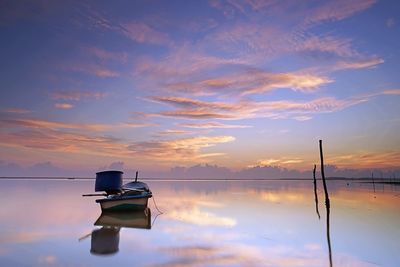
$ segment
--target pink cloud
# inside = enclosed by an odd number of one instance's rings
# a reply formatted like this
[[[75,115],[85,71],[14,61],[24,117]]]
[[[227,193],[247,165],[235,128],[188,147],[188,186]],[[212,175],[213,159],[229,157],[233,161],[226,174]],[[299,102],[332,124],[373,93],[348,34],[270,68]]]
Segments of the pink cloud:
[[[107,69],[98,69],[94,71],[94,74],[99,77],[117,77],[121,75],[117,72]]]
[[[126,63],[128,58],[128,54],[124,52],[113,52],[96,47],[89,47],[84,49],[86,51],[98,58],[104,60],[110,60],[117,61],[122,63]]]
[[[140,43],[145,43],[161,45],[169,45],[173,42],[169,38],[167,34],[157,30],[144,23],[140,22],[130,22],[122,25],[123,30],[123,34],[134,41]]]
[[[321,6],[311,9],[308,13],[305,20],[307,24],[313,24],[320,23],[328,21],[335,21],[342,20],[351,16],[357,13],[365,10],[371,7],[371,6],[377,2],[374,0],[356,0],[352,1],[341,0],[329,1],[324,2]]]
[[[242,95],[256,94],[269,92],[280,89],[289,89],[306,93],[315,91],[322,86],[332,82],[328,77],[310,72],[297,72],[279,73],[267,72],[259,70],[247,70],[227,75],[221,75],[217,78],[206,79],[190,83],[175,83],[167,85],[167,90],[178,92],[190,92],[200,96],[200,92],[211,94]]]
[[[376,95],[363,96],[340,100],[333,97],[318,98],[310,101],[289,101],[285,100],[279,101],[257,101],[243,100],[235,103],[209,102],[202,101],[179,97],[153,97],[157,102],[169,104],[177,109],[148,114],[151,116],[158,116],[193,119],[215,119],[236,120],[250,118],[269,118],[273,119],[290,118],[302,121],[311,119],[313,115],[321,113],[327,113],[339,111],[351,106],[368,101]]]
[[[241,125],[225,124],[217,122],[210,122],[206,123],[182,123],[178,125],[189,128],[200,129],[206,129],[221,128],[225,129],[244,128],[251,128],[252,126],[245,125]]]
[[[335,69],[339,70],[348,69],[355,69],[372,68],[376,67],[376,66],[384,63],[384,60],[380,58],[373,58],[371,59],[358,60],[348,61],[341,61],[336,64]]]
[[[383,93],[383,94],[392,95],[400,95],[400,89],[386,89],[388,90],[384,90]]]
[[[99,99],[104,97],[108,94],[106,93],[96,92],[80,91],[76,91],[72,90],[70,91],[65,90],[61,91],[55,91],[50,93],[50,95],[53,99],[58,100],[69,100],[78,101],[82,99],[83,98],[90,98]]]

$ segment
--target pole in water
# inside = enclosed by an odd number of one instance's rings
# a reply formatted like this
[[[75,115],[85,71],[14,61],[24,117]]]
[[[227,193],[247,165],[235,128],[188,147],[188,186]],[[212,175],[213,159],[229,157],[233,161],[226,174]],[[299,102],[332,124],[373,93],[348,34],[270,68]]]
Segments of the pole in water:
[[[317,192],[316,175],[316,165],[314,165],[313,173],[313,177],[314,191],[315,200],[316,212],[318,216],[318,219],[320,219],[320,214],[318,208],[318,197]]]
[[[135,183],[136,181],[137,183],[138,175],[138,171],[136,171]]]
[[[330,202],[326,184],[326,181],[324,171],[323,153],[322,148],[322,140],[319,140],[320,157],[321,161],[321,172],[323,183],[325,195],[326,213],[327,213],[326,220],[326,231],[328,247],[329,257],[329,261],[330,265],[328,266],[332,267],[333,265],[332,256],[332,252],[330,236]]]

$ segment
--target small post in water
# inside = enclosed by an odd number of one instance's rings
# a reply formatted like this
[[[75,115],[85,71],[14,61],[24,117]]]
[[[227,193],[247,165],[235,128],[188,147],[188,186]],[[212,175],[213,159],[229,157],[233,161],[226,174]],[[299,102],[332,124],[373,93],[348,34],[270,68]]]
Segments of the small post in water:
[[[138,171],[136,171],[135,183],[136,181],[137,183],[138,175]]]

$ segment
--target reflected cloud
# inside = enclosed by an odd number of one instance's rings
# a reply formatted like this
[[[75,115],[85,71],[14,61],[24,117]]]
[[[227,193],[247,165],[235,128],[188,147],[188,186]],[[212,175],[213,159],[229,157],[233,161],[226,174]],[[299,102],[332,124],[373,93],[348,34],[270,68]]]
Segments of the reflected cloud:
[[[39,232],[29,231],[23,231],[19,232],[10,232],[4,235],[3,233],[1,240],[0,238],[0,243],[5,244],[24,244],[37,242],[44,239],[51,237],[51,234],[47,232],[43,232],[37,231]]]
[[[47,255],[45,256],[40,256],[38,259],[38,263],[43,264],[47,264],[52,265],[56,263],[57,261],[57,257],[53,255]]]
[[[178,208],[167,213],[165,215],[167,218],[191,224],[203,226],[220,226],[231,227],[235,226],[237,222],[233,218],[221,217],[212,213],[202,211],[198,208],[195,207],[191,209],[178,209]]]

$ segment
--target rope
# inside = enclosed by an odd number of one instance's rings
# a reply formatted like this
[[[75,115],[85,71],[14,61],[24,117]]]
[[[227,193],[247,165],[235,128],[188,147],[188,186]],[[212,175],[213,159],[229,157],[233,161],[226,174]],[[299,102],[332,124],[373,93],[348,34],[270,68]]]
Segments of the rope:
[[[156,203],[155,200],[154,196],[152,196],[153,202],[155,206],[155,207],[160,214],[163,214],[163,212],[158,208]]]

